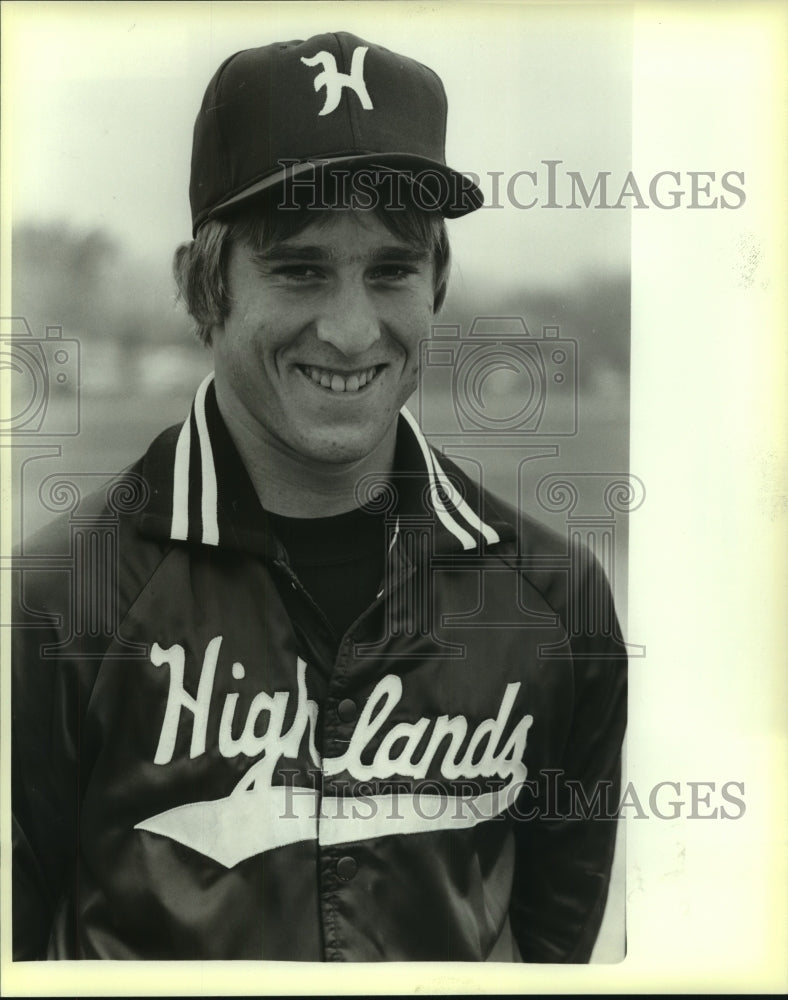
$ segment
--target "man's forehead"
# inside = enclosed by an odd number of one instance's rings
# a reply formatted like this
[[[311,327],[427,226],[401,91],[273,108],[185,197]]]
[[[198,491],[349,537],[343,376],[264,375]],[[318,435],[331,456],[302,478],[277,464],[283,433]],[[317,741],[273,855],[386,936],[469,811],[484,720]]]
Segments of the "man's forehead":
[[[371,255],[378,257],[395,256],[421,260],[429,255],[429,249],[395,234],[373,213],[342,209],[333,209],[315,213],[315,218],[296,232],[272,241],[266,252],[266,256],[324,256],[333,258],[340,256],[344,259],[365,259]]]

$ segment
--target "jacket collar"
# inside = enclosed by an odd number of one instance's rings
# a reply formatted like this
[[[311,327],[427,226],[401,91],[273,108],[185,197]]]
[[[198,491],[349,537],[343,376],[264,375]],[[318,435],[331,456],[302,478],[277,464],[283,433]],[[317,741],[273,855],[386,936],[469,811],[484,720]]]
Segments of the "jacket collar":
[[[283,558],[283,549],[276,538],[218,408],[212,373],[201,383],[186,421],[157,437],[143,459],[142,471],[150,490],[150,500],[140,520],[143,533],[160,539],[255,552],[274,558]],[[404,407],[399,418],[395,465],[390,481],[389,500],[397,531],[407,523],[427,523],[433,528],[435,552],[476,552],[514,537],[514,528],[497,513],[489,499],[458,468],[431,448],[410,412]]]

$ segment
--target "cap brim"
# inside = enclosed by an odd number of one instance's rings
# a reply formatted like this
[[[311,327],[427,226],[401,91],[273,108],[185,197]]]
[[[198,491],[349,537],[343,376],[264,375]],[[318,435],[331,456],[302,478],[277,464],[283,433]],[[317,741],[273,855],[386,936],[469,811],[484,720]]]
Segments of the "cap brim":
[[[484,197],[480,189],[469,176],[454,170],[442,163],[418,155],[387,153],[370,153],[324,157],[287,164],[254,182],[223,201],[200,214],[194,221],[194,235],[204,222],[221,216],[264,193],[279,186],[283,187],[292,180],[300,178],[302,183],[305,176],[311,173],[316,179],[322,172],[337,173],[337,168],[348,167],[351,174],[357,174],[366,168],[405,175],[412,184],[412,201],[425,210],[439,211],[446,218],[458,218],[483,206]]]

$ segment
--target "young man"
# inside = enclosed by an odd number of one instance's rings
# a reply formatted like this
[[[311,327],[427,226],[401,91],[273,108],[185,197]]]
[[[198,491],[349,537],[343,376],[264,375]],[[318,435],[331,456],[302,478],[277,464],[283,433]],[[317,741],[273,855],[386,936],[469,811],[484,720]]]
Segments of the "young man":
[[[183,425],[163,432],[133,469],[25,548],[14,656],[14,952],[23,958],[588,961],[604,909],[616,828],[593,804],[617,801],[620,747],[625,724],[625,659],[606,582],[595,560],[492,498],[430,447],[404,404],[417,386],[420,351],[445,294],[449,257],[445,220],[480,207],[479,189],[444,164],[445,95],[434,72],[381,47],[340,32],[237,53],[222,65],[209,86],[195,126],[191,190],[195,240],[178,249],[174,267],[181,292],[216,363]]]

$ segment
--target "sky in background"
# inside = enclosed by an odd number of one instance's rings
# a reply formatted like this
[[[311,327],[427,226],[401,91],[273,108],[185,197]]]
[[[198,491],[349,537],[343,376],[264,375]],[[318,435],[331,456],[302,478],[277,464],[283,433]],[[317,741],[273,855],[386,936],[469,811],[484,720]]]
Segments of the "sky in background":
[[[488,199],[492,192],[491,171],[502,171],[505,180],[521,169],[537,171],[540,192],[546,191],[546,159],[562,160],[561,170],[575,170],[590,179],[605,169],[622,181],[629,167],[631,143],[631,24],[626,6],[569,5],[342,3],[37,3],[4,5],[4,30],[11,29],[5,71],[12,96],[4,151],[14,222],[60,220],[80,228],[102,227],[123,241],[133,253],[168,269],[173,247],[190,235],[188,188],[191,129],[207,82],[224,57],[239,49],[334,30],[347,30],[425,62],[442,76],[449,99],[447,159],[452,166],[479,174]],[[583,275],[628,268],[630,212],[507,207],[483,210],[451,226],[456,280],[483,278],[490,284],[560,285]],[[520,180],[515,193],[523,202],[532,198],[531,182]]]

